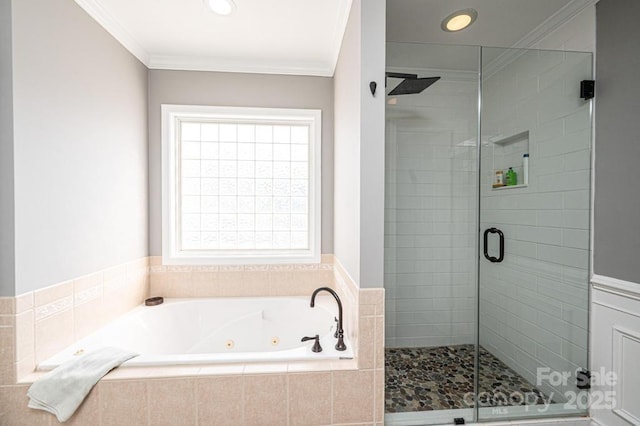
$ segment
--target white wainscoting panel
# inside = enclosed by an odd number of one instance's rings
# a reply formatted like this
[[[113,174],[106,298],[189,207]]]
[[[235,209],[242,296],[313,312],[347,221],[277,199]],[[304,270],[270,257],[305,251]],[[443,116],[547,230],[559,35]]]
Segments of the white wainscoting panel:
[[[640,284],[594,275],[592,279],[591,352],[591,369],[593,382],[590,414],[599,425],[607,426],[640,425]],[[611,378],[611,373],[615,373],[615,378]]]

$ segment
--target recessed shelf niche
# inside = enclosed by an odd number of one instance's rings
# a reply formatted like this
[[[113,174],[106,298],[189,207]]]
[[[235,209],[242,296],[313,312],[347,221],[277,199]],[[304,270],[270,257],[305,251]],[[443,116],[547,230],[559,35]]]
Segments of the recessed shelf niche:
[[[529,173],[528,164],[523,162],[523,158],[524,154],[529,154],[529,131],[528,130],[505,137],[501,136],[489,138],[492,148],[492,155],[493,173],[501,169],[505,174],[505,179],[507,171],[511,166],[517,175],[517,185],[496,187],[491,189],[496,190],[513,189],[527,187],[529,183],[528,178]]]

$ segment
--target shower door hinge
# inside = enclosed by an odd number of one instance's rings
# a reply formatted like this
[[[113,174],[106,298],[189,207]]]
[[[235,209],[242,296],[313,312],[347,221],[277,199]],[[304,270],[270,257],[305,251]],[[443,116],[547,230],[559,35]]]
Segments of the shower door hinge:
[[[595,94],[595,81],[593,80],[583,80],[580,84],[580,97],[585,100],[588,100],[594,98]]]
[[[461,425],[465,424],[465,419],[463,418],[454,418],[454,424],[457,425]]]
[[[576,374],[576,384],[577,388],[583,390],[587,390],[591,388],[591,372],[588,370],[584,369],[579,371]]]

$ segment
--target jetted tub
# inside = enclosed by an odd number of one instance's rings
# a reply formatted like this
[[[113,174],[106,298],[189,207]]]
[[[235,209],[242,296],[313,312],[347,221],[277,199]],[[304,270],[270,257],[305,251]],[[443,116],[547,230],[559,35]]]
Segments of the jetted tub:
[[[310,307],[310,297],[213,298],[189,299],[165,299],[163,304],[155,306],[140,306],[38,365],[38,370],[49,370],[76,356],[104,346],[113,346],[133,351],[141,355],[126,362],[121,366],[146,366],[194,364],[262,362],[353,358],[353,350],[351,343],[345,335],[346,351],[337,351],[334,347],[337,341],[333,336],[337,324],[334,319],[338,314],[337,304],[332,296],[318,296],[314,308]],[[311,351],[314,341],[301,342],[302,337],[320,335],[320,342],[324,351],[317,353]]]

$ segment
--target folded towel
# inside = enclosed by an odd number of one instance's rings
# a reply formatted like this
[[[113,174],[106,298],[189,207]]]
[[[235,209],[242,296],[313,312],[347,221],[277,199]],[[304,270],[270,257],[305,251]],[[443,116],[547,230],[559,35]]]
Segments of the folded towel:
[[[60,422],[64,422],[71,417],[97,382],[110,371],[124,362],[138,355],[134,353],[113,347],[105,347],[65,362],[32,384],[27,393],[30,399],[28,406],[35,409],[45,410],[55,415]]]

